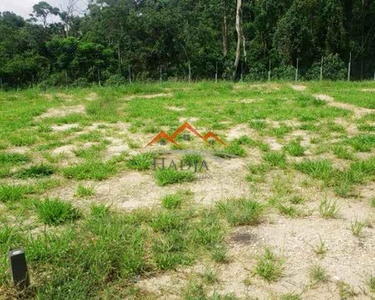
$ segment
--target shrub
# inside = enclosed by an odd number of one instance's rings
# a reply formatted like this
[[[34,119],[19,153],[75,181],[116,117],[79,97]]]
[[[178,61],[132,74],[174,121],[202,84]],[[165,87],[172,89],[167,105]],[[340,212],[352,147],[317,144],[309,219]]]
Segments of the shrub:
[[[116,74],[118,75],[113,75],[108,78],[105,83],[106,85],[111,86],[119,86],[123,85],[128,81],[121,75]]]
[[[347,68],[345,63],[338,54],[330,54],[324,58],[323,67],[323,79],[336,80],[344,80],[347,75]],[[306,79],[311,80],[320,80],[320,75],[321,61],[314,63],[306,75]]]

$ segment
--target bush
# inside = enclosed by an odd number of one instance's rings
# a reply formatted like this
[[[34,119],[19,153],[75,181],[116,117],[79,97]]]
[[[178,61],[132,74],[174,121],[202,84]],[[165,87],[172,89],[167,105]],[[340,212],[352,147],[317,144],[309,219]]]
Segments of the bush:
[[[77,79],[73,82],[72,87],[78,87],[83,88],[90,87],[90,84],[87,78],[81,77]]]
[[[273,79],[284,80],[294,80],[295,78],[295,68],[292,66],[290,66],[282,65],[272,70],[271,78]]]
[[[323,79],[336,80],[344,80],[347,75],[347,68],[345,62],[340,58],[338,54],[330,54],[324,58],[323,69]],[[306,75],[306,79],[311,80],[320,80],[320,75],[321,61],[314,63]]]
[[[118,86],[123,85],[128,81],[121,75],[116,74],[118,75],[113,75],[108,78],[105,83],[106,85],[111,86]]]

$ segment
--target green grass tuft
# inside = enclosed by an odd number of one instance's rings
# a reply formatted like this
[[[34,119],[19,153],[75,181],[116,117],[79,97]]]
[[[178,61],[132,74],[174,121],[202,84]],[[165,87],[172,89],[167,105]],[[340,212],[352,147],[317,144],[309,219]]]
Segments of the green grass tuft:
[[[195,177],[193,172],[187,171],[178,171],[174,169],[159,169],[155,171],[155,178],[158,185],[163,186],[167,185],[172,184],[187,182],[191,182],[195,180]]]
[[[116,169],[113,163],[111,162],[90,161],[86,161],[86,162],[72,166],[67,167],[63,169],[63,173],[64,177],[71,179],[82,180],[89,180],[87,179],[96,180],[104,180],[108,178],[116,173]]]
[[[40,165],[32,166],[26,169],[21,170],[16,173],[15,175],[16,177],[21,179],[34,178],[38,178],[47,177],[53,175],[55,171],[55,168],[49,165],[46,165],[42,164]]]
[[[247,199],[242,198],[240,199],[229,199],[225,201],[222,201],[217,204],[218,209],[222,215],[224,215],[230,224],[235,226],[250,225],[254,225],[259,223],[263,212],[264,208],[260,203]]]
[[[263,255],[258,257],[257,260],[256,266],[254,272],[257,275],[268,282],[274,282],[278,280],[282,275],[283,269],[283,263],[282,259],[276,256],[271,250],[267,248],[265,250]]]
[[[64,202],[59,199],[51,199],[47,198],[41,203],[37,207],[38,214],[40,221],[44,223],[44,224],[56,226],[67,222],[72,221],[79,219],[81,215],[79,211],[73,207],[70,203]]]
[[[28,186],[22,185],[17,185],[1,184],[0,187],[0,202],[6,203],[9,202],[15,202],[21,200],[24,196],[32,191],[32,188]]]
[[[272,151],[267,153],[264,155],[264,160],[272,166],[275,167],[285,168],[287,165],[286,157],[285,153],[276,151]]]
[[[139,154],[135,156],[128,160],[126,164],[127,164],[128,168],[141,171],[142,170],[146,170],[151,169],[151,168],[153,164],[153,160],[155,156],[153,153],[142,153],[144,154]]]

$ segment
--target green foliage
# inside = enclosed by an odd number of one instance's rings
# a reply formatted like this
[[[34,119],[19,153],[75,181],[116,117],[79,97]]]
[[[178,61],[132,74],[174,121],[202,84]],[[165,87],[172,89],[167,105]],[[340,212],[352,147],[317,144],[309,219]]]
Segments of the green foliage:
[[[221,214],[225,216],[225,217],[231,225],[237,226],[248,225],[254,225],[259,223],[261,217],[264,210],[263,206],[257,202],[247,199],[240,198],[242,199],[227,199],[229,200],[218,202],[217,206]]]
[[[116,168],[112,162],[107,162],[105,163],[97,161],[87,161],[83,163],[67,167],[62,170],[64,177],[79,180],[88,180],[86,179],[96,180],[100,181],[108,178],[116,172]]]
[[[338,54],[330,54],[324,57],[323,68],[323,79],[330,80],[343,80],[347,78],[347,67],[343,60],[342,60]],[[318,62],[314,62],[312,66],[306,75],[306,79],[315,80],[319,80],[320,78],[321,61],[316,61]]]
[[[38,178],[51,176],[55,172],[55,168],[49,165],[45,165],[41,164],[42,165],[38,165],[32,166],[26,169],[21,170],[16,173],[16,177],[19,178],[23,179],[30,178]]]
[[[155,178],[158,185],[163,186],[171,184],[181,183],[186,182],[190,182],[195,180],[195,177],[193,173],[189,171],[180,171],[173,169],[159,169],[155,171]]]
[[[127,161],[127,165],[130,169],[139,170],[147,170],[151,168],[153,164],[153,160],[155,156],[154,154],[150,153],[142,153],[144,154],[139,154],[133,157]]]
[[[268,248],[266,248],[263,254],[257,258],[257,262],[255,268],[254,273],[260,277],[268,282],[272,282],[276,281],[281,277],[283,270],[283,260],[277,256]]]
[[[47,198],[41,203],[37,205],[38,214],[40,221],[44,223],[44,224],[56,226],[71,221],[77,220],[80,216],[80,212],[71,205],[70,203],[64,202],[59,199],[51,199]]]

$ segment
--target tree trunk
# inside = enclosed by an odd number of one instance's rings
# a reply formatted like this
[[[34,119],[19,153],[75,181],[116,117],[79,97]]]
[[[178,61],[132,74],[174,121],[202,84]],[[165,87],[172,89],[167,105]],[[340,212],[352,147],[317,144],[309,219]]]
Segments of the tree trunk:
[[[226,57],[228,53],[228,32],[227,13],[227,9],[226,0],[223,0],[223,19],[222,38],[223,56]]]
[[[241,47],[242,35],[241,12],[242,4],[242,0],[237,0],[236,17],[236,23],[237,41],[236,56],[234,64],[234,68],[233,77],[235,78],[237,73],[238,67],[240,61],[241,55]]]

